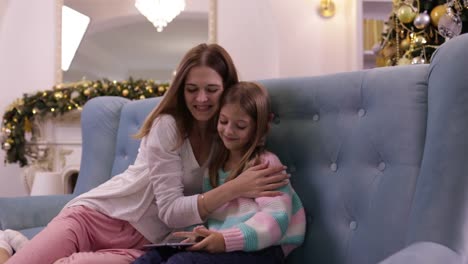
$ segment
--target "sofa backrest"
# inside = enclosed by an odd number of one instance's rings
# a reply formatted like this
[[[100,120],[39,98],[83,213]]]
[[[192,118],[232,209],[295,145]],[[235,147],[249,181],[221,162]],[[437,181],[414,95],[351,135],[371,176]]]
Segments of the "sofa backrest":
[[[427,102],[427,79],[428,65],[387,68],[317,77],[267,80],[261,81],[269,90],[275,116],[267,144],[268,148],[279,156],[283,163],[287,165],[292,176],[292,183],[304,203],[307,217],[307,234],[304,247],[295,252],[290,258],[303,261],[294,263],[376,263],[404,246],[413,196],[421,164],[426,126]]]
[[[85,105],[81,114],[82,144],[82,154],[79,174],[76,185],[73,192],[74,195],[78,195],[95,187],[109,179],[111,174],[112,167],[115,157],[116,142],[120,119],[121,110],[123,106],[130,102],[127,98],[108,96],[104,96],[91,99]]]
[[[113,176],[122,172],[135,161],[138,151],[140,140],[138,140],[133,137],[138,131],[149,113],[154,109],[161,99],[161,97],[153,98],[131,102],[125,105],[122,109],[119,128],[118,130],[115,157],[113,164],[111,175]]]
[[[265,80],[261,82],[269,91],[275,116],[267,144],[268,148],[279,156],[292,175],[291,180],[305,207],[307,218],[307,232],[304,246],[294,251],[289,259],[289,263],[366,264],[376,263],[416,241],[432,241],[446,246],[466,257],[468,235],[464,231],[468,222],[468,178],[465,174],[468,170],[468,121],[466,117],[468,113],[468,52],[468,33],[448,42],[436,52],[431,64],[393,67],[315,77]],[[139,140],[130,139],[159,98],[130,102],[124,98],[93,98],[83,112],[83,116],[92,116],[97,120],[83,125],[83,134],[92,134],[94,129],[104,130],[104,134],[92,140],[83,140],[83,159],[76,193],[82,192],[123,171],[136,157]],[[115,121],[109,121],[99,113],[93,113],[94,105],[100,105]]]

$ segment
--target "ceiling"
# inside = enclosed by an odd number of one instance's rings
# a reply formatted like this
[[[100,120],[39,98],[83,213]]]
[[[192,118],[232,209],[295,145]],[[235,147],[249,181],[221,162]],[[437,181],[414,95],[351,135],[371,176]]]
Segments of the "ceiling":
[[[155,27],[143,16],[137,10],[134,5],[134,0],[65,0],[63,4],[90,17],[91,21],[69,70],[63,74],[64,82],[78,81],[84,78],[89,79],[97,79],[106,78],[119,80],[126,79],[130,76],[137,78],[148,78],[166,81],[170,79],[173,71],[185,52],[195,45],[207,41],[208,37],[208,10],[205,12],[185,10],[178,16],[161,32],[157,32]]]

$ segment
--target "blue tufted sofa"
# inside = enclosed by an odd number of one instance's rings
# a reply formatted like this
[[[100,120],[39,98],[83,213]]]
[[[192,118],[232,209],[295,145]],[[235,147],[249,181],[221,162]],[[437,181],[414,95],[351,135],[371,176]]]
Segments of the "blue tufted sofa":
[[[292,182],[306,207],[308,224],[305,244],[288,258],[289,263],[363,264],[378,263],[463,263],[467,261],[468,236],[468,34],[449,41],[437,51],[430,65],[417,65],[379,69],[314,77],[265,80],[261,81],[269,90],[276,115],[268,141],[269,148],[280,156],[292,175]],[[135,133],[147,114],[161,100],[156,98],[133,102],[119,97],[101,97],[89,101],[82,112],[83,144],[83,156],[77,185],[72,195],[11,198],[0,198],[0,228],[19,229],[31,237],[51,219],[72,196],[85,192],[125,169],[135,158],[139,142],[128,136]]]

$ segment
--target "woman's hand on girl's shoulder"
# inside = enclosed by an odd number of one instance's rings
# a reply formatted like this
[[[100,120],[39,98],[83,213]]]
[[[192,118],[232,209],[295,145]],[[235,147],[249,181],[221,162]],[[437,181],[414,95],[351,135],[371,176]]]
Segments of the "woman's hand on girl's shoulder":
[[[285,172],[287,167],[279,163],[269,165],[272,162],[268,160],[267,161],[255,166],[251,167],[242,173],[232,181],[232,183],[237,191],[238,197],[251,198],[255,198],[267,196],[271,197],[280,195],[283,193],[276,190],[288,184],[290,175]]]

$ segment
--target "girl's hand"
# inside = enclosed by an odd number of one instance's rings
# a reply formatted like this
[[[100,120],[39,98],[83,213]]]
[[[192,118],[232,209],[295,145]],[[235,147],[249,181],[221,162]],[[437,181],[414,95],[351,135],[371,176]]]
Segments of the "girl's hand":
[[[271,166],[267,163],[263,163],[258,165],[251,167],[242,173],[232,181],[230,181],[238,197],[251,198],[255,198],[267,196],[269,197],[281,195],[282,193],[275,190],[288,184],[290,175],[285,172],[287,166]]]
[[[212,253],[218,253],[225,252],[225,243],[224,238],[222,234],[218,232],[210,230],[203,226],[197,226],[192,231],[188,231],[174,232],[171,236],[178,237],[182,237],[187,238],[181,242],[197,242],[196,244],[186,249],[192,251],[206,251]]]
[[[205,251],[211,253],[220,253],[225,252],[225,243],[224,238],[222,234],[218,232],[206,229],[206,227],[202,226],[197,226],[193,231],[194,234],[199,237],[204,237],[201,241],[190,247],[186,250],[193,251]]]

